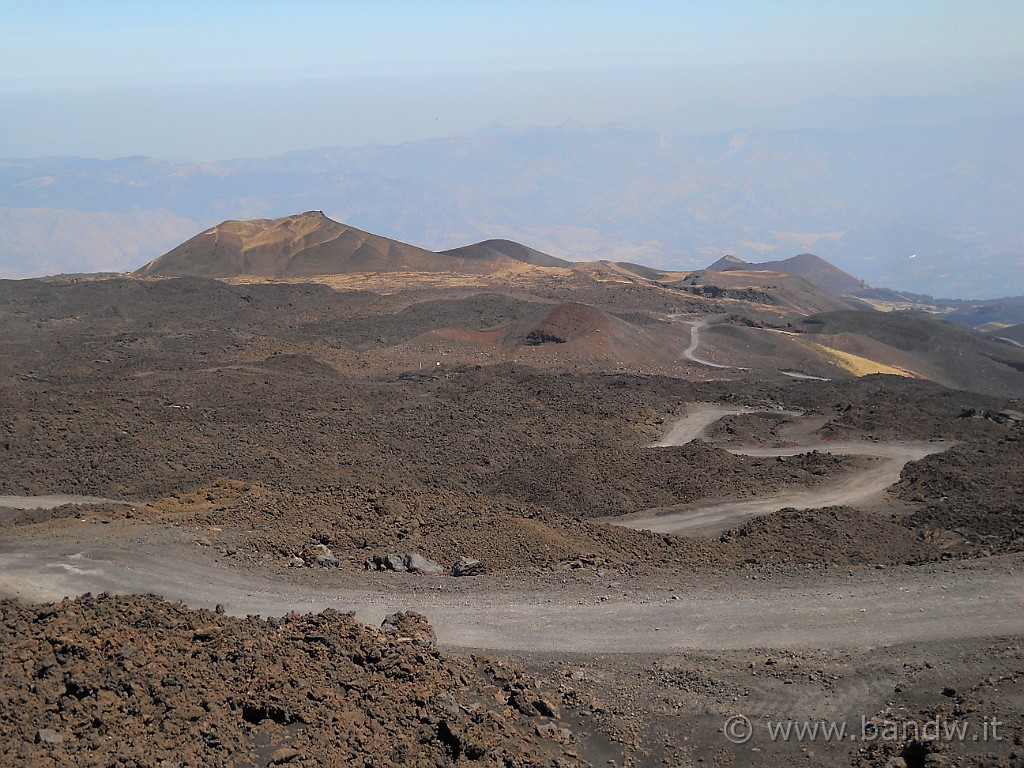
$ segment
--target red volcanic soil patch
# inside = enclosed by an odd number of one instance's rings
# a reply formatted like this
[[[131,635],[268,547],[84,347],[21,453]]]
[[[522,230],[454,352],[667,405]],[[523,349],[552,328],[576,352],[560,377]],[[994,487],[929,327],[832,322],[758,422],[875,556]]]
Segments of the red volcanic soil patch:
[[[462,328],[444,328],[424,334],[425,338],[435,337],[455,342],[462,342],[484,344],[496,344],[500,342],[502,334],[502,328],[479,331]]]
[[[616,324],[630,325],[595,308],[581,304],[565,303],[550,308],[546,307],[520,320],[509,325],[502,336],[502,342],[511,345],[525,344],[532,346],[548,343],[564,343],[589,338],[601,332],[610,333],[616,328]]]
[[[506,348],[535,348],[540,352],[565,355],[575,358],[595,358],[646,363],[651,361],[672,362],[678,359],[685,344],[680,337],[679,329],[671,326],[638,326],[590,306],[573,302],[543,307],[518,320],[488,330],[476,331],[459,328],[447,328],[423,335],[422,340],[441,338],[454,341],[496,345]]]

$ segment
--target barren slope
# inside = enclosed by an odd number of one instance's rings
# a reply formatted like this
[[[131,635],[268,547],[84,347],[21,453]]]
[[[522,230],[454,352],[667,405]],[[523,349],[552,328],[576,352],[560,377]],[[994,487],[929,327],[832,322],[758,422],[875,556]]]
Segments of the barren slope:
[[[709,266],[707,270],[726,271],[767,271],[782,272],[800,277],[838,296],[848,295],[867,288],[867,284],[816,255],[805,253],[787,259],[756,263],[747,262],[732,256],[726,256]]]
[[[502,258],[510,258],[533,266],[552,267],[569,267],[571,262],[566,261],[513,241],[502,239],[493,239],[470,245],[441,252],[446,255],[462,259],[477,259],[494,260]]]
[[[907,370],[952,388],[1015,397],[1024,396],[1024,350],[1007,344],[994,342],[960,327],[923,314],[913,315],[873,312],[831,312],[810,317],[798,324],[808,340],[814,340],[827,347],[875,359]]]
[[[731,269],[727,271],[708,270],[693,273],[683,278],[666,281],[667,285],[688,293],[713,299],[721,303],[723,307],[759,320],[777,320],[823,312],[866,308],[863,303],[854,298],[837,296],[799,276],[779,271]]]
[[[171,276],[294,278],[324,275],[369,272],[457,272],[471,274],[494,272],[517,264],[559,266],[561,261],[509,241],[494,241],[443,253],[436,253],[335,222],[318,210],[272,220],[228,221],[204,231],[134,273],[140,277]]]
[[[522,652],[537,664],[571,654],[552,674],[576,753],[596,764],[769,765],[887,764],[849,741],[828,745],[725,742],[721,727],[727,716],[850,717],[947,704],[1017,725],[984,765],[1009,765],[1020,734],[1021,529],[1021,404],[892,376],[797,381],[776,375],[796,337],[833,343],[865,329],[796,333],[795,308],[664,287],[626,269],[610,267],[487,280],[487,288],[420,283],[394,290],[394,272],[377,278],[377,293],[306,284],[236,284],[200,279],[0,283],[0,494],[102,496],[141,504],[0,511],[0,591],[25,599],[53,599],[86,591],[157,592],[230,614],[308,612],[333,606],[375,623],[394,610],[425,610],[447,646]],[[178,742],[197,752],[193,764],[266,765],[279,747],[278,761],[304,762],[467,763],[472,745],[521,765],[565,745],[562,723],[516,693],[544,690],[481,662],[434,655],[427,633],[363,629],[344,616],[234,620],[138,600],[102,598],[49,607],[5,604],[2,706],[6,762],[26,765],[107,763],[124,754],[160,758]],[[605,525],[596,518],[685,503],[757,505],[833,488],[846,478],[896,479],[865,472],[917,441],[958,447],[909,465],[884,507],[778,510],[705,541]],[[712,320],[736,324],[731,355],[761,334],[786,338],[758,370],[718,369],[684,358],[719,354]],[[444,567],[436,574],[364,570],[363,562],[396,552],[431,557]],[[684,356],[671,375],[641,374],[631,357],[663,354]],[[670,425],[698,401],[731,414],[709,426],[707,414],[673,432]],[[452,328],[493,337],[453,364]],[[455,578],[448,569],[463,555],[483,561],[484,575]],[[582,362],[609,353],[628,360],[594,373]],[[711,442],[649,448],[666,435],[680,441],[704,431]],[[897,329],[871,342],[908,355]],[[807,300],[837,300],[792,276]],[[326,545],[338,559],[335,567],[308,557]],[[869,451],[870,456],[831,456],[828,447]],[[776,273],[761,273],[763,291],[771,299]],[[968,764],[957,746],[946,753],[951,764]]]

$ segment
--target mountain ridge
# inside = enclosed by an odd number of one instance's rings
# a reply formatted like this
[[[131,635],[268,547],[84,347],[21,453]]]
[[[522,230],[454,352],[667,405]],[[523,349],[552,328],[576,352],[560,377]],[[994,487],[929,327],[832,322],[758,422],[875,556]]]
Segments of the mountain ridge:
[[[224,219],[272,218],[307,209],[321,209],[336,219],[437,251],[488,238],[513,237],[557,257],[635,261],[663,270],[697,269],[726,252],[754,262],[804,252],[818,253],[871,284],[922,294],[977,300],[1021,292],[1019,178],[1024,178],[1018,146],[1024,116],[982,116],[977,119],[895,130],[743,131],[695,136],[625,127],[584,131],[522,130],[492,138],[448,138],[394,146],[336,147],[266,158],[200,164],[131,158],[108,162],[83,159],[0,160],[0,199],[8,225],[0,229],[0,270],[10,276],[83,271],[82,250],[110,255],[89,265],[95,270],[123,269],[122,255],[134,251],[140,264],[181,243],[182,236],[149,234],[138,248],[120,246],[122,231],[137,237],[140,216],[148,216],[157,230],[168,215],[189,220],[195,233]],[[102,212],[132,214],[131,219],[103,220]]]
[[[755,263],[748,262],[731,255],[723,256],[706,269],[716,271],[734,271],[738,270],[759,271],[776,271],[799,276],[837,296],[849,295],[871,288],[868,284],[825,260],[811,253],[803,253],[786,259]]]
[[[550,267],[568,266],[567,262],[510,240],[490,240],[447,251],[435,252],[334,221],[320,211],[307,212],[274,219],[227,220],[192,237],[134,272],[139,277],[187,276],[221,278],[248,276],[277,279],[368,272],[460,272],[471,274],[494,272],[520,264],[529,266]]]

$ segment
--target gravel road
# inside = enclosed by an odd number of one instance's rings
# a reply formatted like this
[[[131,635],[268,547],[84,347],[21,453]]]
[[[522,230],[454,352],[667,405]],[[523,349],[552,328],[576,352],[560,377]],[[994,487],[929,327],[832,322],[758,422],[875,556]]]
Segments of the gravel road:
[[[807,419],[805,424],[796,426],[790,435],[799,439],[799,444],[786,447],[745,447],[728,449],[734,454],[763,457],[793,456],[815,450],[840,455],[853,455],[880,458],[880,463],[872,467],[851,472],[832,483],[811,489],[788,491],[753,500],[724,500],[720,502],[688,504],[649,510],[622,518],[607,520],[625,527],[690,536],[712,536],[750,518],[767,514],[788,507],[803,509],[842,505],[852,506],[875,503],[883,499],[887,488],[897,482],[906,463],[946,450],[952,444],[939,442],[871,441],[845,441],[825,442],[813,436],[811,429],[819,420]],[[671,427],[663,439],[655,443],[654,447],[678,446],[699,438],[713,422],[727,415],[756,412],[756,409],[724,407],[712,404],[696,404]],[[799,416],[792,412],[785,412],[791,416]]]

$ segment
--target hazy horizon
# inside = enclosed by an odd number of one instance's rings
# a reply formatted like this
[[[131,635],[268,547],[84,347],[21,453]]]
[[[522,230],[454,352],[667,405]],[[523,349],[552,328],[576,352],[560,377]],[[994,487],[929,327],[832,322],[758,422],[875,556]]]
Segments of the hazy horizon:
[[[398,2],[381,7],[347,3],[307,2],[282,7],[272,3],[105,3],[100,6],[64,2],[2,3],[6,22],[0,34],[0,107],[5,115],[0,158],[72,156],[111,158],[138,155],[197,161],[269,156],[319,147],[388,144],[465,134],[497,122],[516,128],[557,125],[572,120],[593,126],[678,110],[714,97],[748,107],[784,107],[823,97],[921,96],[990,84],[1019,94],[1024,76],[1024,7],[1004,1],[963,6],[948,2],[819,6],[794,0],[765,7],[755,3],[521,3],[510,9],[450,1],[425,4]]]
[[[871,283],[940,296],[979,297],[1024,292],[1021,127],[1024,123],[1024,5],[1002,1],[817,4],[802,1],[693,3],[525,2],[508,7],[457,2],[367,4],[313,0],[282,5],[268,2],[20,3],[0,0],[6,23],[0,29],[0,223],[0,276],[137,267],[224,218],[274,218],[313,208],[365,230],[439,250],[491,237],[506,237],[569,259],[609,258],[696,269],[729,252],[756,262],[812,251]],[[549,130],[569,123],[591,130]]]

